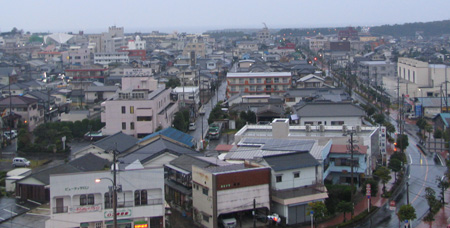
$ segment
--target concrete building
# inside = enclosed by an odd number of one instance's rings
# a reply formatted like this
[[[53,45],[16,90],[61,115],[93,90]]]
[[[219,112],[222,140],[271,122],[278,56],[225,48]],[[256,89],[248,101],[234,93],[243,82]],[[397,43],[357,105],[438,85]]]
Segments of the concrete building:
[[[343,125],[356,127],[357,126],[361,126],[363,123],[363,119],[366,115],[365,111],[361,107],[357,106],[352,103],[344,102],[337,103],[331,102],[309,102],[302,105],[294,106],[295,113],[297,114],[300,120],[300,125],[321,126],[319,125],[328,126],[341,126]]]
[[[450,68],[443,64],[432,64],[409,58],[399,58],[397,65],[397,75],[400,79],[400,95],[404,94],[410,97],[436,97],[441,95],[441,86],[445,86],[445,82],[450,76]],[[389,89],[388,92],[395,97],[398,95],[392,90],[395,90],[397,86],[397,80],[390,80],[385,83]]]
[[[156,80],[150,77],[122,77],[122,88],[114,98],[104,101],[102,105],[101,121],[106,124],[102,131],[104,135],[110,135],[120,131],[126,134],[135,136],[140,138],[152,133],[159,127],[164,128],[171,126],[174,113],[178,110],[178,103],[172,100],[170,95],[173,89],[167,88],[162,84],[158,84]]]
[[[146,41],[141,39],[140,36],[136,36],[135,40],[128,40],[128,44],[127,47],[128,50],[146,50]]]
[[[317,36],[308,38],[309,42],[309,48],[312,50],[317,52],[318,51],[322,49],[323,51],[325,46],[328,41],[327,37],[324,36],[319,33]]]
[[[106,53],[115,52],[121,50],[126,44],[124,33],[124,27],[119,27],[113,26],[108,28],[108,32],[100,34],[90,35],[89,36],[89,43],[95,44],[95,49],[94,49],[96,53]]]
[[[85,66],[91,64],[91,52],[88,48],[84,47],[76,46],[71,46],[69,50],[64,52],[62,52],[62,60],[63,64],[76,65]]]
[[[251,73],[227,73],[227,97],[231,96],[238,93],[246,93],[260,95],[264,94],[271,95],[282,95],[291,87],[292,83],[292,76],[290,72],[267,72],[255,73],[249,72]]]
[[[113,63],[123,63],[121,64],[129,63],[129,61],[128,52],[106,52],[104,53],[95,53],[94,56],[94,64],[107,65]]]
[[[195,37],[184,47],[182,55],[185,56],[190,56],[191,54],[195,54],[194,58],[201,57],[201,58],[205,58],[206,56],[206,47],[202,37],[200,35],[199,37]]]
[[[46,227],[52,228],[75,227],[86,227],[90,228],[103,227],[113,227],[113,207],[111,190],[109,190],[112,184],[113,174],[109,171],[102,171],[78,173],[56,174],[50,176],[50,219],[46,221]],[[164,205],[164,173],[162,168],[157,168],[153,169],[142,169],[121,171],[117,176],[116,185],[118,186],[117,201],[117,219],[118,227],[155,227],[160,228],[164,227],[165,206]],[[96,183],[96,179],[100,179],[100,182]]]
[[[361,61],[358,65],[357,76],[364,82],[373,86],[381,86],[383,82],[383,78],[386,77],[394,78],[396,75],[396,64],[392,62],[388,61]]]
[[[13,96],[0,99],[0,110],[3,110],[1,115],[4,123],[8,123],[8,118],[11,118],[13,128],[17,128],[19,122],[23,123],[28,124],[28,129],[31,133],[35,129],[40,122],[43,121],[44,115],[44,110],[39,108],[37,99],[21,96]]]
[[[192,187],[193,209],[193,215],[194,221],[203,227],[214,228],[218,228],[218,221],[222,218],[235,217],[237,212],[246,213],[250,213],[254,207],[254,201],[256,209],[270,210],[270,193],[269,189],[270,181],[270,168],[266,167],[250,167],[243,164],[230,165],[215,167],[209,167],[201,168],[194,165],[192,168]]]

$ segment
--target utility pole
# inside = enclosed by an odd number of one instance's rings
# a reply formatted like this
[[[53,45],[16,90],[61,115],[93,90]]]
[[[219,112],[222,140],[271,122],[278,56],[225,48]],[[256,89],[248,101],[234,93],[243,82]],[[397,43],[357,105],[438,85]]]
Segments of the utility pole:
[[[355,132],[353,129],[348,131],[344,134],[344,137],[347,133],[350,134],[350,141],[349,139],[350,147],[351,159],[350,163],[351,169],[351,201],[350,201],[352,204],[351,218],[353,218],[354,212],[354,203],[353,201],[354,195],[353,191],[354,187],[354,145],[355,141],[353,140],[353,136]]]
[[[254,199],[253,202],[253,228],[256,228],[256,199]]]
[[[113,152],[113,190],[113,220],[114,226],[112,227],[116,228],[118,227],[117,224],[117,191],[116,172],[116,163],[117,165],[116,158],[116,149],[114,149]],[[117,142],[115,145],[115,148],[117,148]]]

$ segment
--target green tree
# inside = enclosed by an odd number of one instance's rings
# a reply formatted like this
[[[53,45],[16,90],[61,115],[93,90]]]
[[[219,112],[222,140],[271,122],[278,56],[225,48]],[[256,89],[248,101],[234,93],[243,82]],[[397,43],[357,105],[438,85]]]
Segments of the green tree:
[[[401,171],[402,167],[402,161],[399,161],[401,160],[395,158],[391,158],[389,162],[388,167],[390,169],[395,173],[394,178],[395,176],[395,183],[397,180],[397,172]]]
[[[441,178],[437,177],[436,180],[438,188],[442,191],[440,193],[441,197],[441,201],[444,206],[445,204],[445,192],[450,186],[450,184],[446,178]]]
[[[408,221],[416,219],[416,213],[414,207],[408,204],[404,205],[402,205],[399,210],[397,214],[398,217],[400,221],[403,221],[408,220]]]
[[[179,79],[177,78],[170,78],[166,83],[166,88],[175,88],[182,85],[181,84],[181,83]]]
[[[346,222],[346,213],[348,212],[352,212],[353,208],[353,206],[351,202],[345,201],[340,201],[337,205],[337,211],[344,213],[344,221],[342,222]]]
[[[385,118],[384,114],[374,114],[373,117],[375,122],[379,124],[381,124],[385,122]]]
[[[308,212],[311,211],[315,212],[314,213],[313,215],[314,217],[314,221],[319,221],[324,218],[328,214],[326,206],[322,201],[315,201],[317,202],[312,202],[308,203]]]
[[[394,133],[396,130],[394,125],[387,121],[386,121],[382,124],[386,127],[386,131],[390,134]]]
[[[183,132],[187,132],[185,120],[183,115],[180,111],[176,113],[175,114],[173,122],[173,126],[174,128]]]
[[[383,195],[386,191],[385,184],[391,179],[390,172],[386,167],[382,166],[380,166],[374,173],[375,176],[379,177],[383,185]]]
[[[400,152],[404,152],[404,151],[409,145],[408,136],[405,134],[400,134],[397,136],[396,147],[398,148],[402,151]]]
[[[433,137],[437,139],[440,138],[444,137],[443,136],[443,132],[439,129],[436,129],[434,132]]]

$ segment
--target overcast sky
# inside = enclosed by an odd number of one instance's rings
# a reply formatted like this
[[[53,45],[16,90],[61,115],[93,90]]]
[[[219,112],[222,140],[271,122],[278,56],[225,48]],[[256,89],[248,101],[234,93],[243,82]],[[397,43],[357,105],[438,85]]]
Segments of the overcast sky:
[[[368,26],[412,22],[425,22],[449,19],[450,0],[434,0],[430,1],[420,0],[226,0],[222,1],[214,0],[71,0],[3,0],[0,5],[0,32],[10,31],[13,27],[33,32],[77,32],[82,29],[87,33],[97,33],[107,31],[108,27],[114,25],[125,28],[125,32],[129,33],[138,32],[146,32],[157,30],[164,32],[193,32],[200,33],[209,29],[246,28],[262,28],[264,21],[269,28],[294,28],[317,27],[354,26]]]

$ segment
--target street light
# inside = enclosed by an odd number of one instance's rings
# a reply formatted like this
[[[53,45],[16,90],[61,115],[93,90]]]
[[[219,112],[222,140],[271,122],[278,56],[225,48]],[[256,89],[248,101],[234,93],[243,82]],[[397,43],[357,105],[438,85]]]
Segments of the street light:
[[[106,177],[100,178],[95,179],[95,183],[100,183],[102,179],[103,180],[107,180],[111,181],[112,185],[113,193],[113,228],[117,228],[117,188],[115,178],[115,174],[114,176],[114,180],[111,179]],[[115,167],[115,164],[114,165]],[[115,168],[114,169],[115,171]]]

